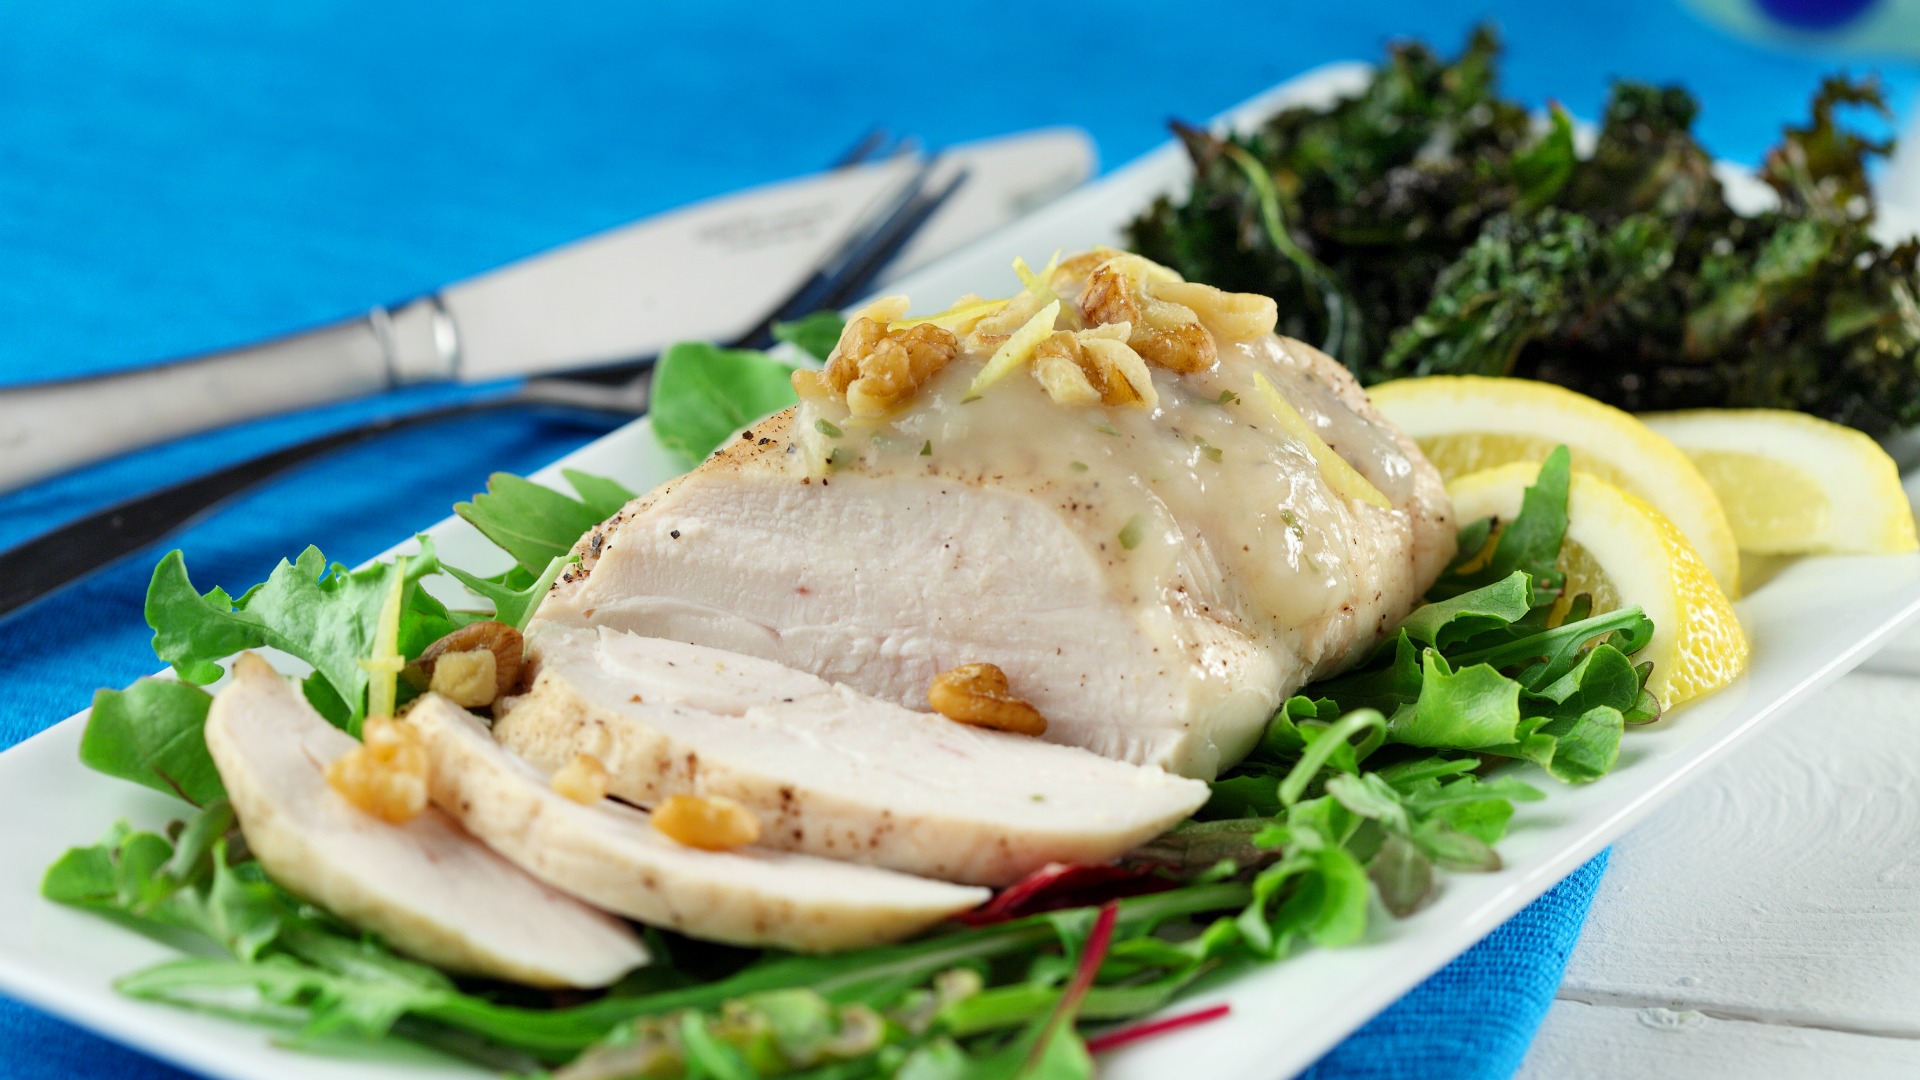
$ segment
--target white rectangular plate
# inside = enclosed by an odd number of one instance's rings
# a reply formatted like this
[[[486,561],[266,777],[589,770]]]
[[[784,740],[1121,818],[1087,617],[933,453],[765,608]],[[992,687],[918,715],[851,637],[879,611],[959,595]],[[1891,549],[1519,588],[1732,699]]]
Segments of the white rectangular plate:
[[[1179,1008],[1229,1001],[1231,1016],[1193,1032],[1169,1036],[1105,1058],[1101,1075],[1109,1080],[1160,1080],[1172,1076],[1267,1080],[1302,1069],[1381,1009],[1507,919],[1660,805],[1738,742],[1859,662],[1920,612],[1920,556],[1805,559],[1797,562],[1735,605],[1752,643],[1751,669],[1730,688],[1627,736],[1616,772],[1588,788],[1565,788],[1541,778],[1548,799],[1519,807],[1510,836],[1499,846],[1507,865],[1499,873],[1448,875],[1437,903],[1404,922],[1379,917],[1365,943],[1343,950],[1314,950],[1257,971]],[[83,713],[0,755],[0,990],[186,1068],[234,1080],[271,1076],[285,1080],[403,1080],[488,1074],[411,1047],[381,1046],[351,1057],[326,1057],[278,1049],[263,1029],[131,1001],[112,992],[112,979],[172,955],[171,949],[107,921],[46,902],[37,893],[43,869],[71,845],[92,843],[117,819],[154,828],[178,813],[179,803],[83,769],[76,760]],[[1010,290],[1012,257],[1043,260],[1053,250],[1119,243],[1122,224],[1155,196],[1185,181],[1181,152],[1170,145],[896,286],[930,311],[969,291],[993,296]],[[616,478],[640,491],[678,471],[642,420],[591,444],[536,477],[559,487],[561,465]],[[1311,74],[1234,112],[1237,119],[1259,115],[1278,104],[1321,101],[1356,82],[1364,69],[1350,65]],[[450,518],[429,531],[451,562],[483,569],[502,568],[505,559],[464,523]]]

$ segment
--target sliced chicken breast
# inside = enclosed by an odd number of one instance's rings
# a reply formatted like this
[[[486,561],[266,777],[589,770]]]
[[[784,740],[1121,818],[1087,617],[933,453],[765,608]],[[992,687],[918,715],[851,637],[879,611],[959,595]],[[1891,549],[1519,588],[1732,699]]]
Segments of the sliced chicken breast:
[[[1052,354],[979,385],[1035,302],[1028,293],[988,321],[948,318],[957,352],[945,363],[892,312],[843,338],[835,363],[856,358],[885,393],[909,390],[879,416],[857,382],[756,424],[690,474],[639,498],[580,542],[580,563],[563,576],[536,613],[543,622],[619,629],[753,654],[919,709],[934,675],[964,663],[992,662],[1051,722],[1045,738],[1204,779],[1245,754],[1285,695],[1360,658],[1416,604],[1456,548],[1451,511],[1438,475],[1413,444],[1384,422],[1340,363],[1240,312],[1258,297],[1212,303],[1164,271],[1140,271],[1140,297],[1165,288],[1153,318],[1195,320],[1135,346],[1161,359],[1149,364],[1118,342],[1131,324],[1114,322],[1112,293],[1088,285],[1089,256],[1063,266],[1051,285],[1061,302]],[[1108,397],[1081,404],[1060,389],[1061,355],[1078,356],[1088,372],[1119,347],[1140,386],[1118,389],[1120,368],[1105,369]],[[1198,353],[1167,352],[1177,335]]]
[[[539,669],[529,693],[511,702],[494,727],[495,738],[542,769],[553,770],[585,752],[609,770],[612,794],[644,806],[680,793],[727,796],[749,807],[763,824],[760,844],[950,881],[1004,885],[1050,862],[1105,863],[1190,816],[1208,797],[1207,785],[1031,738],[975,728],[873,698],[766,660],[596,627],[583,630],[551,629],[532,642]]]
[[[324,767],[358,744],[315,712],[295,687],[254,654],[244,654],[233,664],[233,682],[218,694],[205,724],[206,740],[250,848],[275,882],[360,928],[378,934],[396,949],[445,969],[547,987],[602,987],[649,960],[645,946],[627,925],[534,880],[431,808],[404,824],[391,824],[362,812],[329,788]]]
[[[553,791],[548,777],[502,747],[472,715],[443,697],[428,695],[407,712],[407,720],[425,739],[431,763],[432,801],[502,855],[546,883],[617,914],[707,940],[818,952],[891,942],[916,934],[942,919],[985,902],[990,891],[918,878],[875,868],[754,847],[712,852],[682,845],[653,828],[647,814],[609,799],[585,806]]]

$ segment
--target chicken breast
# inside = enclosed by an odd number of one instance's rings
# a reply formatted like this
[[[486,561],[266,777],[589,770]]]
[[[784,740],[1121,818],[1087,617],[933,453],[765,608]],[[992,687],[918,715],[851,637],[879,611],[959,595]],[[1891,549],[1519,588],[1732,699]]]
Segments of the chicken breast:
[[[710,851],[685,846],[654,830],[646,813],[608,799],[585,806],[552,791],[548,777],[502,747],[472,715],[443,697],[428,694],[407,713],[407,721],[424,737],[431,762],[431,792],[434,803],[506,858],[548,884],[614,913],[707,940],[818,953],[900,940],[987,900],[990,891],[933,881],[869,867],[758,848]]]
[[[1031,289],[984,319],[967,305],[915,327],[899,302],[852,322],[822,382],[798,407],[755,425],[690,474],[639,498],[588,536],[537,614],[548,623],[603,626],[753,654],[919,709],[935,674],[965,663],[993,662],[1051,722],[1046,738],[1204,779],[1244,755],[1287,693],[1358,660],[1415,605],[1456,549],[1451,511],[1438,475],[1413,444],[1385,423],[1341,364],[1303,343],[1273,335],[1273,302],[1196,287],[1137,257],[1098,251],[1067,262],[1051,278],[1052,310]],[[1016,345],[1049,310],[1057,311],[1023,363]]]
[[[205,724],[206,740],[250,848],[275,882],[400,950],[444,969],[546,987],[603,987],[648,961],[648,951],[628,926],[538,882],[468,835],[432,808],[404,824],[390,824],[356,809],[327,785],[325,765],[358,745],[351,737],[327,723],[292,685],[259,657],[244,653],[233,665],[233,682],[218,694]]]
[[[1050,862],[1105,863],[1185,819],[1208,798],[1207,785],[1067,747],[964,725],[885,702],[765,660],[697,646],[598,628],[550,631],[533,642],[539,669],[529,693],[512,702],[493,728],[498,741],[549,772],[585,752],[599,760],[611,775],[610,793],[644,806],[680,793],[727,796],[745,805],[762,821],[761,845],[970,884],[1005,885]]]

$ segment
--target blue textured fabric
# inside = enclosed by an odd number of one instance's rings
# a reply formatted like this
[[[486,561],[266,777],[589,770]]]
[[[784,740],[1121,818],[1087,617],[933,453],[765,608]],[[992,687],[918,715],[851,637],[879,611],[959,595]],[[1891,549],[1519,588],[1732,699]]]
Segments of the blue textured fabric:
[[[1512,1075],[1519,1066],[1553,998],[1608,861],[1610,848],[1585,864],[1543,896],[1362,1027],[1303,1074],[1300,1080],[1411,1080],[1416,1077],[1455,1080],[1501,1080]]]
[[[270,5],[141,0],[0,4],[0,383],[104,370],[240,342],[336,318],[695,197],[820,167],[875,123],[941,143],[1055,122],[1091,129],[1111,165],[1161,142],[1166,117],[1201,118],[1320,62],[1376,56],[1389,35],[1420,35],[1452,50],[1478,18],[1498,17],[1512,46],[1507,86],[1530,102],[1555,97],[1591,117],[1613,75],[1688,82],[1706,101],[1701,130],[1723,156],[1755,159],[1782,121],[1799,116],[1824,63],[1727,39],[1669,0],[1597,5],[1390,1],[1366,5],[1216,4],[1179,19],[1147,0],[1109,0],[1089,27],[1034,3],[907,5],[865,0],[833,6],[694,3],[526,5],[299,0]],[[309,541],[350,565],[440,517],[495,469],[528,472],[598,433],[528,418],[496,417],[445,424],[342,453],[249,496],[177,538],[199,586],[246,587]],[[1505,1076],[1522,1055],[1559,975],[1602,863],[1596,861],[1379,1018],[1315,1068],[1315,1077]],[[85,706],[95,687],[123,685],[154,667],[140,610],[154,552],[101,572],[0,624],[0,746],[10,745]],[[420,389],[195,437],[0,496],[0,547],[127,495],[380,413],[458,399],[472,390]],[[0,1001],[0,1080],[117,1075],[133,1080],[180,1075],[20,1006]],[[1887,70],[1896,103],[1910,101],[1920,72]],[[1068,60],[1063,34],[1085,46],[1088,60]],[[93,823],[50,823],[90,840]]]

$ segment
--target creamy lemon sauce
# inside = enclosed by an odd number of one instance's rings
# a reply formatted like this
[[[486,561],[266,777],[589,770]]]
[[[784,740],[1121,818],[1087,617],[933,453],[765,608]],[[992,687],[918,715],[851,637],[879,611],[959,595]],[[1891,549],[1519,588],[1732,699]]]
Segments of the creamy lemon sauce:
[[[1357,592],[1354,530],[1377,526],[1385,511],[1360,506],[1329,487],[1306,441],[1285,434],[1255,390],[1254,372],[1262,372],[1328,445],[1397,506],[1403,506],[1414,490],[1413,466],[1390,433],[1352,413],[1287,341],[1271,335],[1251,341],[1218,340],[1219,360],[1209,369],[1185,375],[1154,367],[1157,407],[1064,406],[1053,401],[1025,368],[998,380],[971,401],[965,395],[986,357],[963,354],[932,377],[902,409],[883,418],[857,419],[836,399],[803,402],[793,424],[800,466],[820,474],[919,475],[1024,492],[1053,502],[1104,564],[1116,594],[1179,652],[1195,651],[1158,612],[1182,611],[1213,620],[1268,645],[1337,612],[1343,598]]]

